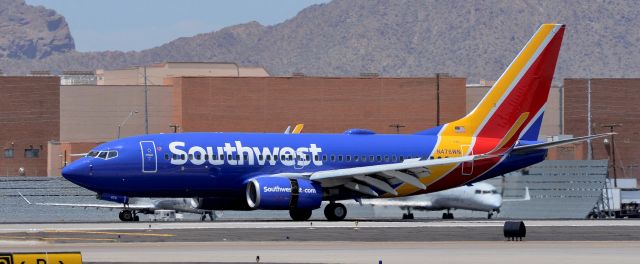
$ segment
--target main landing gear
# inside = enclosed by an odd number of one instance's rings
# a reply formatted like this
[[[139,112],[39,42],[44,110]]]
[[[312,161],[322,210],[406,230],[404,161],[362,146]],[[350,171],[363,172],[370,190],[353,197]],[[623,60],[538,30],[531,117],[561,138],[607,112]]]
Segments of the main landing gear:
[[[344,220],[347,214],[347,210],[345,206],[344,205],[340,203],[331,202],[325,207],[324,211],[325,217],[330,221],[339,221]]]
[[[128,210],[122,210],[119,214],[119,219],[122,221],[128,222],[129,221],[139,221],[139,216],[134,212],[136,211]]]
[[[447,209],[447,212],[442,214],[442,219],[454,219],[454,216],[451,212],[450,214],[450,209]]]
[[[405,213],[402,215],[402,219],[405,220],[413,220],[414,218],[414,216],[412,212],[411,213],[411,208],[409,207],[407,207],[407,213]]]
[[[208,211],[210,212],[206,212],[202,213],[201,217],[201,221],[206,221],[206,217],[209,216],[210,220],[213,221],[214,221],[213,211]]]
[[[295,221],[306,221],[310,218],[312,214],[312,210],[300,209],[290,209],[289,212],[291,218]]]

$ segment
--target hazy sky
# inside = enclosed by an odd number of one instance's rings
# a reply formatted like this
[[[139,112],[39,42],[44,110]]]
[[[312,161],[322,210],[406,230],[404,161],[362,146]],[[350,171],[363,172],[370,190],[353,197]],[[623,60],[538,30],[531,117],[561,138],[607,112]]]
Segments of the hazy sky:
[[[328,2],[328,0],[232,0],[226,1],[208,0],[53,0],[25,0],[29,5],[41,5],[55,10],[66,18],[76,45],[76,49],[80,51],[128,50],[140,50],[155,47],[177,38],[195,35],[220,29],[227,26],[253,21],[257,21],[264,25],[271,25],[279,23],[293,17],[301,10],[311,5]]]

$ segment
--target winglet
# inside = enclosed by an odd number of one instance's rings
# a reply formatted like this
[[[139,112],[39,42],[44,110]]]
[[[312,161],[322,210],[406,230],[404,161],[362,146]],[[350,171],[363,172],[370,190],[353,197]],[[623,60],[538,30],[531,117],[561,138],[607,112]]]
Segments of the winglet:
[[[18,193],[22,198],[23,199],[30,205],[32,204],[28,199],[19,192]]]
[[[294,128],[292,132],[292,134],[300,134],[303,128],[304,128],[304,124],[297,124]]]

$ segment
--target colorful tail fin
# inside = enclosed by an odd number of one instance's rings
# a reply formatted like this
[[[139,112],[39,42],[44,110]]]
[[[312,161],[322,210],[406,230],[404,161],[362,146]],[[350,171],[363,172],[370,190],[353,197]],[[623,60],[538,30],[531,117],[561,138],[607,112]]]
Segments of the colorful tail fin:
[[[565,26],[558,24],[543,24],[537,31],[518,55],[481,101],[468,115],[461,119],[444,125],[438,133],[442,136],[453,136],[494,138],[495,142],[490,144],[484,143],[480,146],[471,142],[474,153],[483,153],[514,145],[517,140],[524,135],[528,137],[537,137],[542,116],[549,92],[561,44]]]

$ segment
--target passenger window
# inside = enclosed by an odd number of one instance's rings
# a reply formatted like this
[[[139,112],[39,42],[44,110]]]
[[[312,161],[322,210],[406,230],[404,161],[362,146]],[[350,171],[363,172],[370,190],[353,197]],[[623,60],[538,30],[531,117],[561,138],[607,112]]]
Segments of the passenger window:
[[[378,162],[382,161],[382,157],[381,156],[377,156],[376,159]]]
[[[372,154],[369,158],[369,161],[372,162],[374,161],[374,157]]]
[[[399,156],[399,161],[402,161],[400,162],[404,161],[404,160],[403,156]]]
[[[195,159],[200,160],[201,159],[201,155],[202,154],[198,153],[194,155]]]
[[[274,161],[277,161],[278,159],[278,155],[274,155],[272,156]]]
[[[336,160],[335,155],[331,155],[331,161],[335,161]]]
[[[315,155],[314,158],[315,161],[319,161],[319,156],[317,155]]]
[[[351,156],[347,155],[346,157],[345,155],[345,159],[347,162],[351,161]]]
[[[354,154],[353,158],[356,163],[359,159],[359,156],[355,155]]]
[[[393,162],[397,161],[397,158],[394,154],[392,157],[392,161],[395,161]]]
[[[342,162],[341,161],[343,160],[343,156],[341,155],[338,156],[338,161]]]
[[[248,155],[246,154],[244,154],[243,157],[244,160],[248,160]]]
[[[263,155],[259,155],[258,158],[259,160],[263,160]]]
[[[266,160],[269,161],[271,160],[271,155],[266,155]]]
[[[384,159],[386,163],[387,162],[390,160],[389,157],[390,156],[385,155]]]
[[[205,160],[208,160],[208,154],[205,154],[204,157]]]
[[[286,160],[286,155],[281,155],[281,160]]]
[[[212,155],[211,158],[212,156],[212,160],[217,160],[217,155]]]
[[[233,156],[231,155],[227,155],[227,160],[233,160]]]
[[[294,160],[294,156],[293,155],[289,155],[288,158],[288,160],[291,160],[289,161]]]
[[[185,160],[186,159],[186,155],[185,154],[181,154],[180,158],[181,160]]]
[[[322,157],[323,161],[327,161],[327,155],[323,155],[323,159]]]
[[[432,160],[435,158],[432,156],[430,156],[429,159]]]
[[[169,154],[165,154],[165,159],[168,160],[170,159]]]
[[[235,155],[235,159],[238,160],[240,160],[240,155]]]
[[[189,160],[193,160],[193,154],[188,154],[188,158]]]
[[[219,158],[220,160],[224,160],[224,155],[222,154],[220,154]]]

